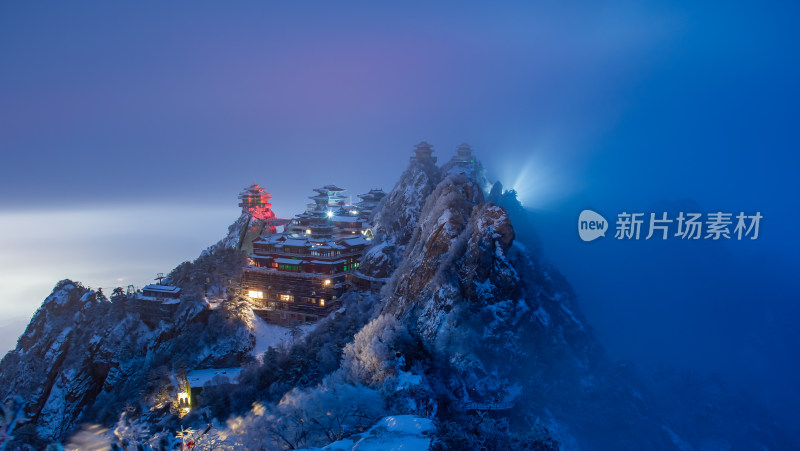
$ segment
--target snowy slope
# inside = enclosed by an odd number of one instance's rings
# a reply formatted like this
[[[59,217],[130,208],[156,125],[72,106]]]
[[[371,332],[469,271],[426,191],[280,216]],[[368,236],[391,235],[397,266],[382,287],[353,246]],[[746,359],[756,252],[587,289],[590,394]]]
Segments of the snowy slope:
[[[306,448],[305,451],[316,451],[320,450],[331,451],[424,451],[429,449],[431,442],[431,436],[435,429],[431,420],[411,415],[400,415],[385,417],[364,433],[352,436],[347,439],[334,442],[322,448]]]
[[[255,344],[252,350],[253,356],[260,359],[265,352],[271,347],[278,347],[285,344],[289,344],[293,341],[299,339],[305,334],[314,329],[315,324],[305,324],[298,327],[296,332],[289,328],[274,324],[268,323],[258,316],[253,313],[251,325],[253,329],[255,337]]]

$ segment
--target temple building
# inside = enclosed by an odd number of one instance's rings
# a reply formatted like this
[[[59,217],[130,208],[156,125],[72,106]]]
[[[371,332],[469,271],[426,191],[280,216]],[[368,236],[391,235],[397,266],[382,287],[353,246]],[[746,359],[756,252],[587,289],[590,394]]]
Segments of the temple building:
[[[357,215],[361,219],[367,220],[371,217],[372,213],[386,194],[383,190],[378,188],[379,189],[371,189],[368,193],[359,195],[357,196],[362,200],[355,204],[356,209],[353,214]]]
[[[285,227],[285,232],[295,237],[300,236],[325,237],[333,236],[337,225],[331,220],[346,217],[349,206],[341,193],[345,190],[332,185],[326,185],[325,187],[313,189],[317,193],[309,198],[315,202],[307,205],[306,211],[294,217]]]
[[[273,234],[278,232],[278,227],[285,226],[290,220],[277,218],[275,214],[272,210],[271,195],[256,183],[246,188],[240,193],[238,197],[240,201],[239,205],[242,209],[243,217],[248,221],[241,226],[241,232],[236,242],[235,247],[248,253],[252,252],[252,241],[264,234]]]
[[[370,226],[359,212],[358,207],[348,203],[342,194],[344,190],[331,184],[314,190],[316,194],[309,198],[313,201],[304,212],[296,216],[287,224],[283,233],[263,235],[253,242],[253,251],[250,255],[250,264],[244,272],[243,287],[256,313],[269,322],[288,325],[316,322],[341,304],[339,298],[349,285],[349,276],[359,265],[360,259],[372,236]]]
[[[142,290],[142,298],[149,298],[153,300],[169,300],[180,299],[182,290],[179,287],[157,284],[146,285]]]
[[[276,217],[271,208],[272,204],[270,202],[272,196],[256,183],[254,183],[249,187],[245,188],[239,195],[240,202],[239,205],[245,213],[249,213],[253,219],[257,220],[274,219]]]
[[[215,368],[194,370],[187,372],[184,386],[186,391],[178,393],[178,407],[190,410],[198,405],[203,405],[204,402],[202,393],[206,388],[215,387],[231,387],[239,384],[239,376],[242,370],[241,366],[230,368]]]
[[[463,143],[456,147],[456,155],[454,158],[457,164],[463,164],[461,165],[471,164],[475,162],[474,156],[472,154],[472,149],[467,143]]]
[[[412,162],[416,161],[420,162],[424,162],[428,161],[434,163],[437,161],[437,157],[432,156],[433,150],[431,145],[425,141],[422,141],[416,145],[414,151],[415,155],[409,158]]]
[[[172,319],[177,312],[182,296],[182,290],[178,287],[159,284],[146,285],[140,292],[134,294],[129,301],[129,308],[140,315],[142,321],[151,326],[155,326],[161,321],[168,321]]]

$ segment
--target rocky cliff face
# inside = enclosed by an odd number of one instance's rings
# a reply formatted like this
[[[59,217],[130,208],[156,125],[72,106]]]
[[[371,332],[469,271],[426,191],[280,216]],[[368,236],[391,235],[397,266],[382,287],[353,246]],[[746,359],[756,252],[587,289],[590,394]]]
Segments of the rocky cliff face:
[[[386,235],[376,247],[382,254],[387,247],[403,251],[403,257],[393,265],[383,265],[384,277],[391,277],[383,292],[379,313],[398,318],[419,341],[431,357],[429,377],[447,379],[446,390],[452,394],[450,412],[442,411],[443,416],[457,417],[468,401],[508,403],[513,406],[513,418],[519,430],[530,430],[547,423],[549,431],[567,449],[686,449],[706,443],[747,443],[751,446],[779,447],[786,443],[779,432],[746,436],[731,426],[753,420],[765,425],[756,407],[740,418],[717,419],[714,427],[704,429],[691,426],[683,419],[686,411],[659,408],[671,394],[629,365],[618,365],[608,360],[581,313],[576,297],[566,280],[537,253],[519,241],[506,209],[484,199],[483,188],[488,186],[479,167],[444,164],[439,175],[412,163],[375,216],[375,227]],[[495,193],[494,200],[510,200],[515,211],[522,210],[515,197]],[[538,237],[526,230],[533,249],[538,249]],[[408,194],[416,189],[420,196]]]
[[[505,208],[484,201],[482,177],[472,168],[446,165],[440,181],[422,203],[417,197],[405,195],[412,180],[432,181],[437,179],[412,165],[389,196],[395,203],[382,205],[384,209],[414,212],[405,216],[418,219],[405,223],[402,234],[387,234],[387,242],[408,238],[405,254],[384,290],[381,312],[399,318],[407,324],[409,329],[419,334],[428,351],[441,359],[446,359],[454,371],[451,389],[461,393],[459,400],[506,400],[519,403],[518,395],[555,389],[568,376],[571,380],[589,375],[603,354],[580,313],[571,290],[557,273],[538,263],[524,245],[515,241],[515,232]],[[539,416],[556,422],[553,406],[537,411],[522,408],[532,422]],[[396,226],[381,223],[394,215],[379,211],[376,215],[376,230],[394,230]],[[530,387],[533,375],[541,373],[553,374],[552,380],[537,379],[537,383],[548,386]],[[554,374],[552,368],[561,366],[561,374]]]
[[[63,439],[83,422],[113,423],[126,405],[133,405],[140,411],[153,407],[153,399],[147,398],[163,386],[158,375],[179,374],[183,369],[222,364],[238,364],[247,357],[255,342],[252,326],[247,320],[246,313],[231,306],[212,312],[204,301],[183,300],[175,317],[154,327],[146,326],[137,313],[131,312],[128,298],[118,297],[112,302],[103,295],[72,281],[60,281],[34,316],[15,349],[7,354],[0,363],[0,399],[21,395],[25,403],[25,420],[14,434],[18,442],[42,446],[49,442]]]
[[[427,199],[441,179],[441,171],[430,161],[412,161],[409,167],[402,175],[392,191],[384,199],[374,214],[375,234],[384,236],[386,240],[391,242],[398,246],[405,246],[412,237],[414,227],[417,223],[421,210]]]
[[[227,235],[217,243],[210,247],[207,251],[219,251],[229,249],[234,249],[243,251],[247,253],[253,252],[252,242],[261,235],[269,232],[270,228],[264,220],[253,219],[252,213],[243,212],[237,220],[229,226]]]
[[[421,209],[417,199],[406,205],[399,203],[382,207],[403,211],[419,211],[417,221],[406,226],[410,237],[405,255],[386,289],[383,312],[402,318],[412,318],[423,337],[432,342],[443,341],[461,325],[471,322],[473,318],[490,318],[489,328],[480,332],[487,336],[502,335],[512,330],[517,335],[528,329],[548,330],[554,326],[557,341],[565,346],[578,340],[585,359],[591,354],[587,349],[595,346],[590,330],[586,327],[567,284],[543,266],[534,263],[535,259],[522,243],[515,242],[515,232],[505,208],[486,202],[478,178],[467,171],[455,171],[451,169],[430,193]],[[400,182],[389,197],[408,198],[399,194],[406,191],[407,184]],[[376,229],[387,229],[381,222],[386,215],[377,214]],[[416,178],[413,167],[403,176],[412,180]]]
[[[376,236],[375,244],[363,257],[358,271],[369,277],[380,279],[387,279],[391,276],[404,254],[408,243],[414,234],[414,229],[426,200],[436,187],[441,179],[441,172],[432,161],[412,161],[408,169],[403,173],[393,189],[384,199],[373,215],[374,232]]]
[[[112,369],[110,359],[90,338],[84,349],[78,344],[85,326],[91,323],[110,307],[109,302],[91,291],[66,280],[59,283],[34,317],[19,342],[16,350],[7,354],[2,363],[0,374],[5,389],[27,394],[28,407],[27,412],[30,419],[35,422],[39,433],[54,436],[64,434],[71,425],[63,420],[72,418],[97,395]]]

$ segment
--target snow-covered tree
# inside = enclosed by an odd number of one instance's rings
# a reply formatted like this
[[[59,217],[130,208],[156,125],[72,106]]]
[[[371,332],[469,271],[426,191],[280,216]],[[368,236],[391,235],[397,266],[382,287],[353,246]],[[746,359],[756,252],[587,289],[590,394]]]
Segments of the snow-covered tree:
[[[383,415],[383,401],[377,392],[362,385],[357,386],[338,381],[327,381],[314,388],[301,390],[295,388],[285,395],[277,405],[271,406],[256,404],[248,414],[229,420],[227,432],[220,435],[229,437],[226,443],[235,444],[247,449],[295,449],[310,446],[322,446],[367,428]]]
[[[381,383],[393,367],[395,351],[394,345],[399,339],[404,338],[408,335],[406,328],[392,315],[382,315],[369,323],[359,332],[355,336],[353,342],[348,344],[344,349],[342,367],[346,379],[353,383],[363,383],[374,386]]]
[[[349,433],[355,432],[374,423],[383,413],[383,402],[378,393],[364,386],[355,386],[338,381],[334,382],[327,381],[320,386],[307,390],[299,390],[295,389],[285,395],[277,407],[277,411],[285,417],[298,418],[306,430],[310,441],[315,442],[340,440]]]
[[[131,447],[135,450],[138,445],[147,443],[150,435],[148,427],[138,419],[131,418],[125,411],[121,414],[113,433],[123,449],[127,449]]]

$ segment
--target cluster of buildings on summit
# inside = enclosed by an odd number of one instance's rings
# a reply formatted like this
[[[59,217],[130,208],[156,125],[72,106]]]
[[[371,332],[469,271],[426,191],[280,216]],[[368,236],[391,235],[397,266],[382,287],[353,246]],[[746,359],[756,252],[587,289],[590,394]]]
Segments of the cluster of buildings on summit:
[[[290,219],[279,219],[271,209],[271,195],[255,183],[243,190],[239,198],[243,212],[264,225],[262,234],[252,241],[252,251],[249,255],[249,264],[244,271],[241,285],[255,313],[271,323],[289,325],[313,323],[342,307],[340,297],[350,286],[374,288],[383,285],[358,271],[364,251],[374,237],[371,222],[372,213],[387,194],[378,187],[358,196],[361,200],[353,204],[343,195],[344,189],[334,185],[328,185],[315,189],[306,210]],[[181,295],[179,288],[159,284],[147,286],[138,296],[142,300],[159,301],[143,311],[153,321],[168,313]],[[437,160],[429,143],[422,141],[413,149],[412,162],[435,164]],[[456,149],[455,163],[464,167],[475,163],[470,146],[461,143]],[[247,230],[242,230],[240,243],[245,240]]]
[[[265,234],[253,241],[253,251],[250,255],[250,266],[244,270],[243,284],[249,299],[257,314],[269,322],[287,324],[315,322],[339,305],[338,299],[349,285],[350,279],[359,266],[361,256],[373,236],[368,220],[374,208],[386,194],[378,188],[359,196],[363,201],[353,204],[348,203],[342,193],[343,189],[331,184],[313,190],[317,193],[309,198],[313,201],[304,212],[299,214],[286,224],[282,233]]]
[[[249,221],[242,227],[236,247],[250,251],[248,265],[244,270],[240,285],[254,312],[268,322],[286,326],[314,323],[334,311],[343,312],[341,297],[350,287],[376,290],[387,281],[362,274],[359,270],[362,258],[374,237],[371,221],[373,213],[387,195],[383,190],[376,188],[358,196],[361,200],[352,204],[344,194],[345,190],[335,185],[328,185],[315,189],[305,210],[290,219],[279,219],[272,210],[271,195],[255,182],[239,194],[239,205]],[[164,275],[159,273],[158,283],[149,285],[140,290],[128,286],[127,307],[138,313],[144,322],[154,327],[160,322],[174,318],[185,295],[180,288],[163,284]],[[186,372],[184,385],[173,404],[181,416],[189,412],[206,385],[235,384],[240,368],[207,368]],[[430,144],[423,141],[415,146],[411,162],[434,166],[437,160]],[[475,168],[470,146],[463,144],[458,146],[452,162],[463,168]]]

